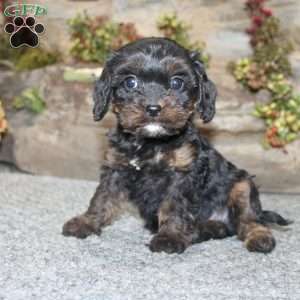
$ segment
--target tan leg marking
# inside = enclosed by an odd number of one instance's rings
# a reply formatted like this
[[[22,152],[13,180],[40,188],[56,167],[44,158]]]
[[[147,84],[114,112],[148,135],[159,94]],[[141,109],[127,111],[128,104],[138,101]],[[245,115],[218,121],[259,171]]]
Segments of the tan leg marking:
[[[237,234],[239,239],[245,242],[246,248],[250,251],[254,251],[267,253],[273,250],[275,246],[275,240],[269,228],[258,223],[257,223],[255,214],[251,206],[250,201],[250,197],[251,187],[249,181],[245,180],[235,184],[230,193],[229,206],[233,209],[236,220],[237,230]]]

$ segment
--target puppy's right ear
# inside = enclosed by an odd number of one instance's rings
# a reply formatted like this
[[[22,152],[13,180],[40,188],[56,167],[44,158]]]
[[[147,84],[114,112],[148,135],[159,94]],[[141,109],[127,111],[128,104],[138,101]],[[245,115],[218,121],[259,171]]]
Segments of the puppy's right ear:
[[[206,73],[204,64],[199,56],[199,52],[195,51],[190,52],[190,57],[193,63],[193,66],[199,80],[199,93],[197,102],[196,107],[204,123],[206,123],[212,120],[215,114],[215,105],[217,94],[217,90],[215,85],[208,77]]]
[[[100,121],[104,116],[108,110],[111,96],[112,96],[111,79],[111,78],[107,69],[108,68],[104,68],[100,77],[96,82],[95,85],[93,96],[94,105],[93,110],[94,120],[96,121]]]

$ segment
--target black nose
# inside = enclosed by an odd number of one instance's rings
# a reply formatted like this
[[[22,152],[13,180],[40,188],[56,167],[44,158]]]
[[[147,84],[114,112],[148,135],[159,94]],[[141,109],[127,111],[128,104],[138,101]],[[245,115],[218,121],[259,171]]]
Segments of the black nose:
[[[147,112],[149,116],[153,117],[157,116],[160,112],[161,110],[161,106],[159,105],[149,105],[147,106],[146,107],[146,112]]]

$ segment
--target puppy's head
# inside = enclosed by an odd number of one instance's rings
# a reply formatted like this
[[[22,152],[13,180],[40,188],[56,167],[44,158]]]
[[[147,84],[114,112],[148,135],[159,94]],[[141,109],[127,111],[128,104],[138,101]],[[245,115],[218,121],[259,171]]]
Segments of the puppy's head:
[[[217,93],[214,85],[207,77],[203,64],[198,57],[198,53],[190,52],[171,40],[160,38],[145,38],[127,45],[116,51],[107,62],[100,78],[96,84],[94,94],[94,119],[97,121],[101,120],[107,111],[111,102],[113,111],[116,115],[120,126],[126,132],[145,137],[160,137],[178,134],[185,126],[195,111],[199,113],[204,122],[209,122],[215,114],[215,101]]]

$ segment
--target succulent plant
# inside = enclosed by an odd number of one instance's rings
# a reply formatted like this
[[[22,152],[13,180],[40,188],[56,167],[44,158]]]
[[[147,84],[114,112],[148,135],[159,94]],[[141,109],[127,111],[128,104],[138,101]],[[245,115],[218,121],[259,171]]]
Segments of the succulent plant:
[[[173,40],[184,47],[193,51],[199,51],[202,60],[208,67],[210,56],[204,51],[205,47],[205,43],[201,41],[197,41],[193,42],[190,40],[189,31],[192,27],[183,21],[179,19],[176,13],[169,13],[160,16],[157,22],[157,28],[163,35],[165,37]]]
[[[46,107],[46,104],[43,99],[38,89],[34,88],[29,88],[25,90],[19,96],[15,97],[13,104],[13,107],[18,110],[25,109],[26,109],[35,114],[39,114],[39,113],[43,112]]]
[[[284,78],[282,74],[273,77],[273,80],[268,83],[268,88],[271,93],[272,98],[269,104],[261,105],[257,105],[254,114],[258,117],[264,119],[267,127],[265,138],[268,144],[274,147],[281,147],[288,143],[292,142],[300,136],[300,95],[294,94],[292,85]]]
[[[286,78],[291,75],[291,66],[288,57],[293,48],[291,44],[280,28],[280,20],[274,16],[272,11],[264,7],[264,3],[268,0],[247,0],[245,7],[251,20],[251,25],[246,31],[250,38],[250,42],[254,54],[250,57],[241,59],[232,64],[231,70],[236,80],[242,83],[244,87],[254,92],[264,89],[269,90],[271,97],[268,104],[257,104],[254,115],[264,120],[267,128],[265,136],[265,144],[274,147],[282,147],[286,144],[293,141],[299,137],[300,129],[300,96],[294,94],[293,87]]]
[[[91,17],[85,12],[83,14],[79,14],[75,17],[69,20],[68,23],[70,29],[72,45],[70,51],[73,57],[81,61],[90,62],[98,62],[103,64],[110,53],[114,50],[119,48],[127,43],[138,39],[141,37],[138,33],[133,23],[115,23],[105,16]]]

